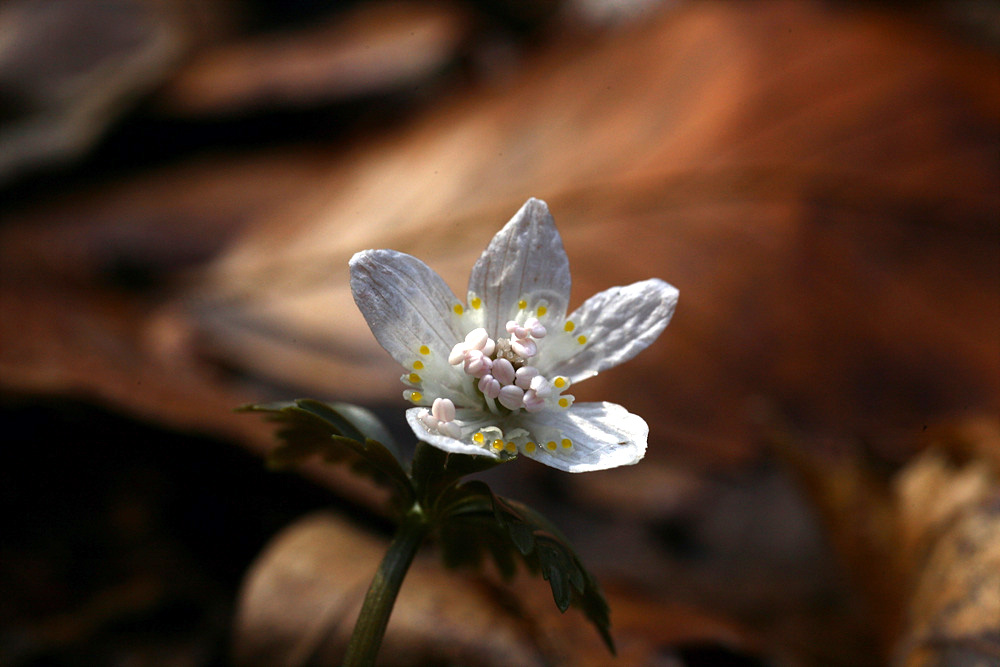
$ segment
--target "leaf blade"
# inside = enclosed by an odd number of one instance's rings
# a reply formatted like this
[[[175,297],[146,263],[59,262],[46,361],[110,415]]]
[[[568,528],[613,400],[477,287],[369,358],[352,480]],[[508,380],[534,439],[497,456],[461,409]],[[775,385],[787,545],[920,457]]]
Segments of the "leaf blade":
[[[394,449],[369,436],[385,430],[371,413],[357,406],[350,406],[345,411],[344,404],[338,404],[341,408],[310,399],[297,399],[289,402],[243,405],[237,412],[260,413],[269,421],[280,425],[275,434],[282,442],[268,454],[268,465],[277,468],[289,468],[317,455],[328,463],[345,463],[377,483],[393,490],[394,501],[400,509],[412,504],[416,493]]]

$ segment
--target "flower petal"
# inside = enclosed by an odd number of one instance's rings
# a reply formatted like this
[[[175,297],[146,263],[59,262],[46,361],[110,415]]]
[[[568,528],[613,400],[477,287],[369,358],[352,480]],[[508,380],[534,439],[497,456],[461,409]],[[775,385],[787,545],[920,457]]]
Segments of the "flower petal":
[[[493,338],[505,334],[504,325],[518,313],[518,301],[523,298],[535,301],[546,300],[548,312],[547,318],[560,320],[564,317],[568,303],[571,283],[568,258],[552,217],[545,202],[531,197],[494,237],[473,268],[469,283],[469,291],[481,298],[486,307],[486,329]]]
[[[566,450],[561,445],[553,452],[540,445],[534,452],[524,455],[550,466],[568,472],[583,472],[601,470],[637,463],[645,454],[649,429],[645,421],[617,404],[604,402],[600,403],[578,403],[563,411],[543,411],[522,419],[523,426],[540,439],[547,432],[552,434],[557,432],[572,441],[572,446]],[[559,435],[552,435],[553,440]]]
[[[500,455],[489,448],[473,444],[469,442],[448,437],[444,435],[429,432],[426,427],[420,419],[420,416],[427,408],[411,408],[406,410],[406,419],[414,433],[419,439],[449,453],[488,456],[492,458],[500,458]],[[473,433],[481,427],[491,425],[487,420],[480,423],[463,425],[463,438],[466,432]]]
[[[436,354],[446,358],[454,344],[465,337],[454,328],[452,308],[460,302],[438,274],[417,258],[397,251],[381,249],[359,252],[350,259],[350,282],[355,301],[377,340],[397,362],[408,368],[421,344],[426,345]]]
[[[562,358],[540,357],[536,365],[550,376],[562,375],[575,382],[591,377],[606,369],[627,361],[649,346],[667,326],[675,310],[679,293],[675,287],[659,279],[652,279],[621,287],[614,287],[594,295],[568,318],[577,325],[574,331],[587,337],[587,342],[578,352],[571,347],[561,348]]]

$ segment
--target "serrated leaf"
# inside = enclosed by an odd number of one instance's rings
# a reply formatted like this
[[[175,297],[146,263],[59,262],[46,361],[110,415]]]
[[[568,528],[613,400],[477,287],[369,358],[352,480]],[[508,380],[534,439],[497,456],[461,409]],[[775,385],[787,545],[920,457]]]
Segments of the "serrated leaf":
[[[389,431],[374,413],[364,407],[352,404],[340,402],[329,404],[338,414],[342,416],[355,428],[360,432],[363,437],[378,442],[391,452],[397,460],[401,459],[397,444]],[[304,399],[314,403],[311,399]]]
[[[268,464],[280,468],[296,465],[314,456],[320,456],[325,462],[349,464],[354,470],[393,490],[397,508],[412,505],[415,495],[411,484],[395,453],[387,446],[370,436],[384,429],[371,413],[357,406],[337,407],[310,399],[298,399],[291,402],[241,406],[237,411],[263,413],[267,420],[281,424],[276,434],[283,442],[269,453]]]
[[[490,514],[483,514],[457,516],[440,527],[438,541],[444,563],[448,567],[455,569],[463,567],[478,569],[486,557],[491,557],[504,580],[510,580],[516,572],[515,552],[510,548],[510,543]]]
[[[485,552],[490,553],[504,577],[513,575],[515,557],[519,556],[531,572],[541,574],[549,583],[557,607],[564,612],[571,606],[579,607],[596,628],[611,652],[616,652],[610,632],[609,608],[596,580],[586,569],[564,536],[547,519],[521,503],[495,495],[484,482],[473,480],[457,485],[443,494],[440,500],[440,527],[441,545],[446,564],[450,566],[480,565]]]
[[[517,523],[508,523],[507,527],[512,541],[522,555],[528,555],[535,547],[535,542],[531,527],[527,524]]]
[[[505,461],[487,455],[479,456],[448,453],[424,442],[418,442],[411,468],[411,477],[415,486],[418,490],[419,500],[433,515],[444,496],[465,476],[487,470]]]

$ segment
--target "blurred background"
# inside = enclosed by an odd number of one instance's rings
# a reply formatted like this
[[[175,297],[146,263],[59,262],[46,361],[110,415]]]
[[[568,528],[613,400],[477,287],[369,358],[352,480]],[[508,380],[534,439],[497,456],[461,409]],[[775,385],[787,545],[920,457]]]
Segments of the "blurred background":
[[[338,2],[331,0],[9,0],[0,6],[0,389],[4,461],[0,475],[0,664],[14,665],[336,664],[389,531],[384,490],[317,462],[284,473],[268,470],[262,457],[275,443],[270,425],[232,410],[242,403],[307,397],[358,402],[374,409],[406,443],[399,370],[374,341],[350,297],[346,260],[360,248],[390,247],[420,256],[463,295],[469,268],[494,233],[531,195],[549,202],[574,271],[573,307],[598,290],[655,276],[680,288],[680,307],[662,338],[636,360],[575,388],[577,399],[618,401],[652,427],[647,458],[634,468],[574,476],[521,460],[485,475],[496,491],[533,504],[562,527],[606,590],[622,665],[731,665],[996,664],[1000,657],[1000,6],[981,0],[906,3],[601,0]],[[597,634],[574,609],[560,616],[542,580],[444,572],[431,547],[418,560],[402,592],[383,651],[384,664],[609,665]]]

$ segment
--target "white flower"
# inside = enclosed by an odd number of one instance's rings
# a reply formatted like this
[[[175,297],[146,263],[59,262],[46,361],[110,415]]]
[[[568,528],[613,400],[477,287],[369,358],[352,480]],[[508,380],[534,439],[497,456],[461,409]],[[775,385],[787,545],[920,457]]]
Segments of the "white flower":
[[[572,472],[598,470],[636,463],[645,453],[649,428],[641,418],[612,403],[576,403],[568,391],[574,384],[629,359],[650,345],[668,324],[677,303],[678,290],[661,280],[653,279],[600,292],[567,317],[570,282],[568,259],[545,202],[531,198],[494,238],[472,269],[466,301],[459,300],[435,272],[413,256],[391,250],[368,250],[356,254],[350,261],[351,285],[356,302],[379,343],[405,368],[403,396],[417,407],[407,410],[407,420],[418,438],[450,453],[490,455],[501,459],[519,453],[556,468]]]

